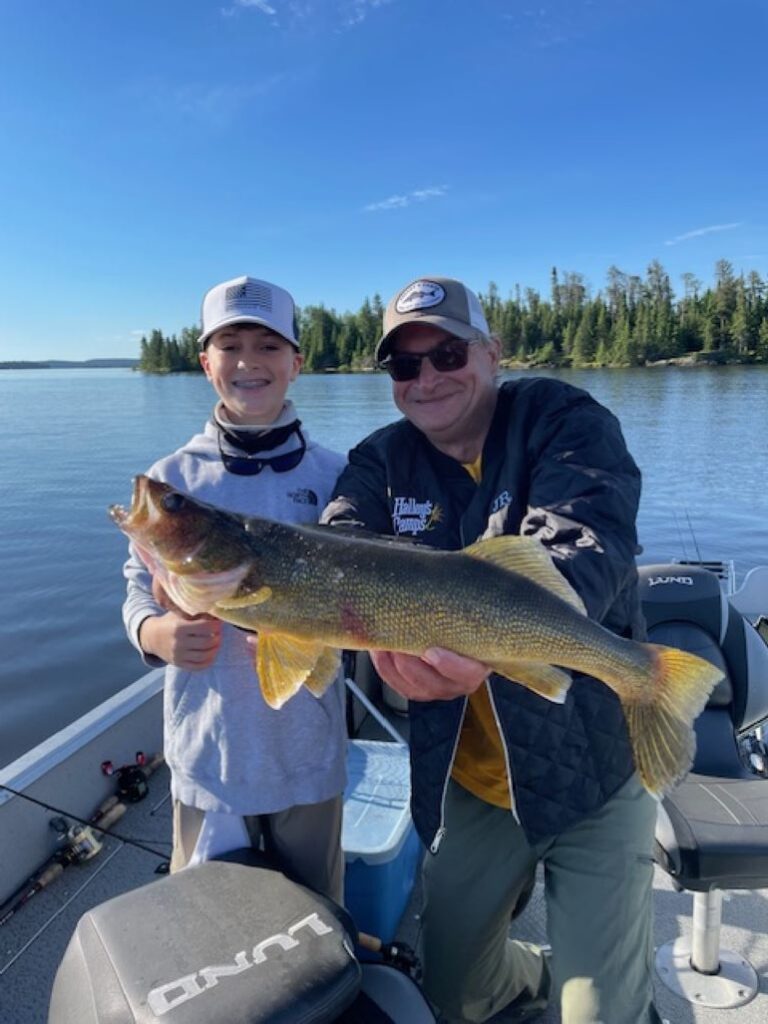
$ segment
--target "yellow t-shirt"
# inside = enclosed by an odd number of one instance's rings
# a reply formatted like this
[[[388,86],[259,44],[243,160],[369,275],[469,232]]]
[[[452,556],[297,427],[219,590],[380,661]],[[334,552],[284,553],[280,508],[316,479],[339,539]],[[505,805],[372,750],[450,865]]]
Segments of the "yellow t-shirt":
[[[486,683],[469,697],[451,776],[467,790],[482,800],[505,809],[511,809],[510,789],[503,746]],[[476,483],[480,482],[482,470],[482,454],[475,462],[463,465]]]

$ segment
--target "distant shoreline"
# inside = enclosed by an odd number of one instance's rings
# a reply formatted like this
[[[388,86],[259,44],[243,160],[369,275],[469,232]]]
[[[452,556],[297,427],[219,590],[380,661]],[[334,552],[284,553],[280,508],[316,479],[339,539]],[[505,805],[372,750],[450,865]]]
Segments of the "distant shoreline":
[[[104,368],[137,368],[139,359],[117,358],[96,358],[82,361],[48,360],[32,361],[28,360],[0,361],[0,369],[49,369]]]
[[[49,360],[43,361],[0,361],[0,370],[18,370],[102,368],[125,368],[152,375],[164,375],[202,373],[202,370],[159,371],[141,370],[139,359],[98,358],[82,361]],[[697,353],[651,361],[632,368],[649,369],[673,367],[765,366],[765,362],[751,358],[727,358],[723,352]],[[543,370],[574,369],[574,367],[551,363],[527,362],[511,359],[502,359],[500,365],[501,370]],[[346,368],[330,368],[311,370],[304,369],[302,373],[314,375],[327,374],[341,375],[376,372],[374,367]],[[626,369],[629,367],[591,363],[579,365],[577,369]]]

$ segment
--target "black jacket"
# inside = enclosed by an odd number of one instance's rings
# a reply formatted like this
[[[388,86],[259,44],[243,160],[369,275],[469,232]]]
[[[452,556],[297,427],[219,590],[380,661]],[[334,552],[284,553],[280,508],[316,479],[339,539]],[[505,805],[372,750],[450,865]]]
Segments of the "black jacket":
[[[323,523],[357,525],[382,534],[403,534],[436,548],[457,550],[484,535],[521,534],[538,537],[584,601],[589,615],[620,635],[641,640],[645,635],[637,588],[635,520],[640,496],[640,472],[627,450],[617,418],[585,392],[555,379],[531,378],[504,383],[499,390],[497,408],[484,447],[482,481],[478,487],[460,463],[436,450],[412,424],[403,419],[370,435],[353,450],[322,519]],[[631,776],[633,766],[625,722],[617,697],[603,683],[578,675],[564,705],[554,704],[495,675],[489,684],[510,762],[516,813],[531,842],[562,831],[602,805]],[[413,817],[424,843],[431,846],[442,825],[442,804],[466,704],[463,699],[410,703]]]

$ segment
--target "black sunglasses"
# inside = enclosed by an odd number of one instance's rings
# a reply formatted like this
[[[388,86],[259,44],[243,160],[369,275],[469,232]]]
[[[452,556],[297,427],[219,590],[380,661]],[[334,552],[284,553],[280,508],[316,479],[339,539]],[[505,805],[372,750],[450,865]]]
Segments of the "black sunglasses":
[[[270,457],[239,455],[229,454],[222,449],[221,432],[218,433],[218,444],[220,456],[226,470],[236,475],[257,475],[267,466],[277,473],[287,472],[297,467],[301,461],[307,449],[306,441],[302,432],[297,430],[300,441],[300,447],[291,451]]]
[[[444,340],[427,352],[419,353],[392,353],[379,363],[380,368],[386,370],[394,381],[403,382],[417,379],[421,371],[422,360],[427,357],[437,372],[450,372],[462,369],[467,365],[469,354],[469,345],[474,342],[454,337]]]

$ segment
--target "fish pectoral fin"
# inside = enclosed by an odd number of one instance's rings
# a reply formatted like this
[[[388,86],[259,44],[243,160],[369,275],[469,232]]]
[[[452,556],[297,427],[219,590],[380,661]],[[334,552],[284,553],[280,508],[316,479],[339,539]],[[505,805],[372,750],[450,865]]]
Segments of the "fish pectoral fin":
[[[586,610],[581,599],[571,585],[556,568],[546,548],[535,538],[516,535],[505,535],[483,539],[463,549],[463,553],[472,557],[488,561],[531,580],[564,600],[582,614],[586,614]]]
[[[272,597],[272,588],[266,585],[251,593],[238,597],[231,597],[222,599],[216,602],[218,608],[226,611],[230,610],[234,610],[264,603]]]
[[[161,580],[167,592],[174,602],[188,614],[198,614],[207,612],[217,603],[228,598],[235,593],[248,570],[248,566],[238,566],[232,569],[217,573],[206,572],[192,573],[179,572],[172,565],[168,565],[166,575]]]
[[[259,631],[255,662],[263,697],[270,707],[278,709],[298,691],[311,675],[323,655],[329,649],[321,642],[300,638],[292,635]]]
[[[322,652],[310,674],[304,681],[305,687],[317,698],[321,697],[338,676],[341,664],[341,653],[339,649],[326,647]]]
[[[490,666],[494,672],[533,691],[540,696],[552,702],[561,704],[565,702],[566,695],[571,683],[571,677],[565,672],[545,663],[526,660],[517,660],[500,663],[491,663]]]

